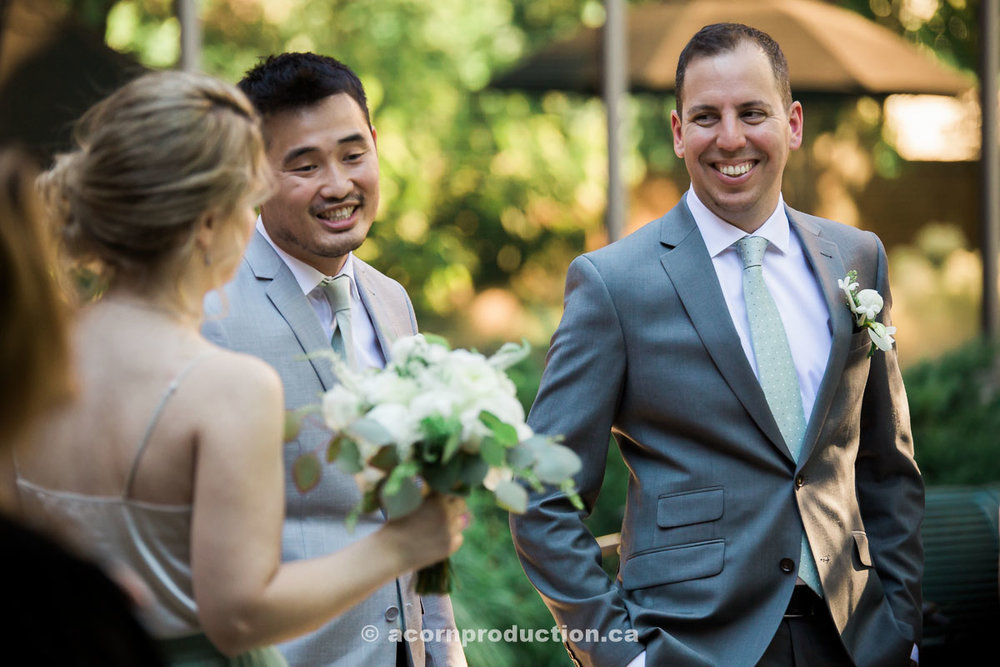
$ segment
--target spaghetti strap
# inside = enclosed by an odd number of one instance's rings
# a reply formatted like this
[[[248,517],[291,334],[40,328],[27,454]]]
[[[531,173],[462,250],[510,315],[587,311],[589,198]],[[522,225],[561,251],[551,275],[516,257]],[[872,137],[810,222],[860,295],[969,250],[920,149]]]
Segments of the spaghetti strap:
[[[133,462],[128,474],[122,493],[122,498],[127,499],[130,495],[135,476],[141,459],[161,415],[169,400],[179,386],[183,378],[202,360],[218,351],[216,350],[206,350],[196,356],[183,367],[169,384],[153,412],[136,452]]]

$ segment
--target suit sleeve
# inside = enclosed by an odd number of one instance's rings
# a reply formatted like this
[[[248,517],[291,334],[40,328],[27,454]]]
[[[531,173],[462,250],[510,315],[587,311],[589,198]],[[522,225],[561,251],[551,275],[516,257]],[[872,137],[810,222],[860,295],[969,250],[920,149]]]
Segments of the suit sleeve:
[[[898,364],[896,347],[887,352],[877,351],[872,358],[861,411],[859,451],[856,466],[858,502],[868,538],[874,564],[893,614],[903,635],[918,643],[921,635],[921,587],[923,555],[919,531],[924,511],[924,485],[915,461],[908,405]],[[891,300],[885,251],[880,241],[872,235],[877,246],[877,289],[885,299],[880,321],[887,326],[891,326]]]
[[[511,515],[511,528],[515,546],[526,574],[540,594],[558,625],[582,631],[593,630],[606,638],[613,629],[623,633],[632,626],[619,591],[601,567],[600,548],[583,521],[595,505],[603,481],[609,442],[626,370],[626,353],[622,328],[611,296],[595,265],[586,257],[579,257],[569,267],[563,318],[553,338],[539,392],[529,415],[529,424],[536,433],[565,437],[565,443],[580,456],[583,466],[576,479],[586,510],[578,512],[561,492],[533,493],[524,515]],[[644,649],[638,643],[587,641],[586,636],[580,641],[567,640],[567,649],[581,665],[624,666]]]
[[[432,640],[425,642],[425,667],[468,667],[459,633],[456,627],[452,605],[449,595],[426,595],[421,597],[422,604],[424,611],[422,621],[423,629],[434,631]]]

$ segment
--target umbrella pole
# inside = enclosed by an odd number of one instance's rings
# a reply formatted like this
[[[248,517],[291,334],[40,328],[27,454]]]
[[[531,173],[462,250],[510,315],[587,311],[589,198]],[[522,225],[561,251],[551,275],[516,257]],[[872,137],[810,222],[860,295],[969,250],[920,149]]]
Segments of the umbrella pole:
[[[998,54],[1000,50],[1000,9],[998,3],[987,1],[980,2],[980,83],[982,130],[980,165],[981,183],[981,249],[983,265],[982,325],[983,336],[992,341],[997,341],[1000,333],[1000,299],[998,295],[998,236],[1000,232],[1000,145],[998,141]]]
[[[181,40],[180,70],[187,72],[201,72],[201,55],[202,37],[201,26],[198,11],[198,0],[177,0],[176,9],[181,29]]]
[[[606,18],[603,30],[603,92],[606,111],[607,133],[608,187],[605,223],[609,244],[622,236],[626,212],[624,180],[622,172],[623,106],[626,89],[626,55],[627,51],[624,0],[605,0]]]

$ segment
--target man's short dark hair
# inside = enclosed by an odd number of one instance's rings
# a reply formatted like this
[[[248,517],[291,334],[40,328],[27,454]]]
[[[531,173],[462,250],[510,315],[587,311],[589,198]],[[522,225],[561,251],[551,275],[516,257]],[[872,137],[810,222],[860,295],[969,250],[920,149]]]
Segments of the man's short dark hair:
[[[276,113],[309,107],[332,95],[346,93],[356,101],[365,115],[366,121],[371,124],[365,93],[358,77],[350,68],[334,58],[310,53],[299,53],[294,52],[269,56],[247,72],[237,85],[251,101],[261,116],[265,119]]]
[[[734,50],[744,43],[753,44],[762,50],[770,62],[774,76],[786,107],[791,105],[792,99],[787,61],[779,45],[768,34],[747,25],[736,23],[716,23],[704,27],[692,37],[682,51],[678,61],[675,78],[676,110],[680,116],[682,109],[682,96],[686,70],[691,61],[700,57],[708,57]]]

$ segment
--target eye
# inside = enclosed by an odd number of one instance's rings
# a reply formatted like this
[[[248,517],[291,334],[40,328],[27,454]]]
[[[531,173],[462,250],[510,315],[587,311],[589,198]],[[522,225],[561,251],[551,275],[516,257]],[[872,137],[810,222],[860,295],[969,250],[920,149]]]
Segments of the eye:
[[[759,123],[766,119],[767,115],[763,110],[758,109],[746,110],[742,115],[742,118],[746,121],[752,123]]]
[[[356,162],[361,160],[365,154],[365,151],[352,151],[347,153],[344,158],[346,162]]]
[[[716,121],[718,117],[714,114],[708,113],[698,113],[691,118],[692,122],[700,126],[706,126],[710,125]]]
[[[312,164],[304,164],[288,168],[288,171],[295,173],[308,173],[316,170],[318,165]]]

